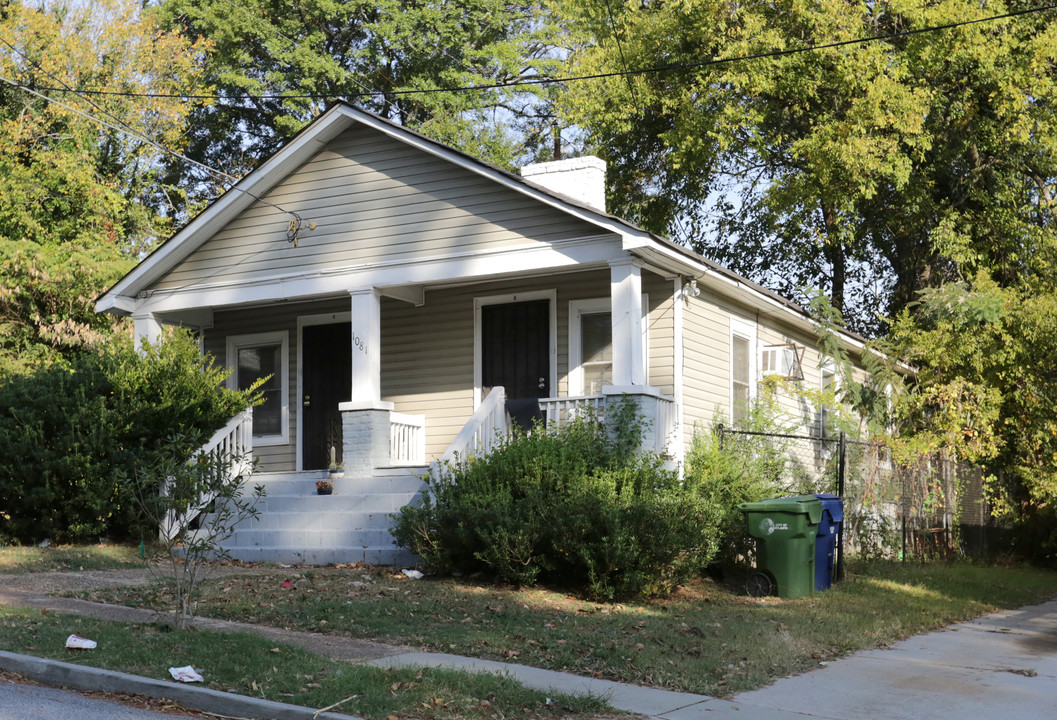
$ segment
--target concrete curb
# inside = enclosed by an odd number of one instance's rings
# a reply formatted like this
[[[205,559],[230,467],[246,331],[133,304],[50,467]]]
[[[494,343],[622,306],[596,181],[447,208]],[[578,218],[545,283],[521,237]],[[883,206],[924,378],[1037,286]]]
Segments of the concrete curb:
[[[252,720],[353,720],[361,720],[355,716],[332,712],[318,713],[311,708],[233,694],[197,686],[147,678],[120,672],[79,665],[48,659],[0,651],[0,669],[21,675],[45,685],[87,691],[118,692],[168,700],[189,709]]]

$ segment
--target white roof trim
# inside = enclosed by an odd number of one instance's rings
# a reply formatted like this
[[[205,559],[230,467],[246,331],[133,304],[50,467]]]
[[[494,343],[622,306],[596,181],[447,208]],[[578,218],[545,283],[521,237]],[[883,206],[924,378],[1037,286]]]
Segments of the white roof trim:
[[[566,201],[547,190],[527,183],[514,176],[369,113],[344,104],[333,106],[260,166],[242,179],[139,264],[98,300],[96,310],[127,312],[118,297],[133,298],[184,259],[244,210],[251,206],[292,172],[306,162],[327,143],[348,128],[358,123],[371,128],[396,140],[461,167],[575,217],[617,234],[629,235],[629,227],[618,219]],[[651,237],[644,230],[635,234],[643,241]]]

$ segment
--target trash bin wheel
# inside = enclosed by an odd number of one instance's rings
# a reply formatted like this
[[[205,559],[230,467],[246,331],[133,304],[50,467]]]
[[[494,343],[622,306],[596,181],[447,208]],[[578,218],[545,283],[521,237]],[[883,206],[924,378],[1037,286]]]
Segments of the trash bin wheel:
[[[773,588],[772,583],[768,575],[762,572],[754,572],[749,577],[746,583],[746,588],[749,596],[754,597],[765,597],[771,594]]]

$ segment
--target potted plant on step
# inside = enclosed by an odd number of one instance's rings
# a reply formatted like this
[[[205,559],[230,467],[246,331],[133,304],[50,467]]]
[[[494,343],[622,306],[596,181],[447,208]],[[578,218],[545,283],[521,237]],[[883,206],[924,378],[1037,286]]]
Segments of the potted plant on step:
[[[343,463],[336,461],[336,449],[334,446],[330,446],[329,451],[330,457],[330,461],[328,473],[328,479],[332,484],[333,481],[344,477]]]
[[[330,480],[320,480],[316,482],[316,489],[317,495],[331,495],[333,492],[333,486]]]

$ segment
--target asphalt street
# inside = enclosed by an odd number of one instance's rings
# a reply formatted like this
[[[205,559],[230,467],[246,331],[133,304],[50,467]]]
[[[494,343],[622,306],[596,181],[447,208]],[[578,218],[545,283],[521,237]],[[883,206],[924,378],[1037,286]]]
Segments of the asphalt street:
[[[0,680],[0,720],[177,720],[191,716],[164,714],[131,707],[118,703],[85,697],[77,692]]]

